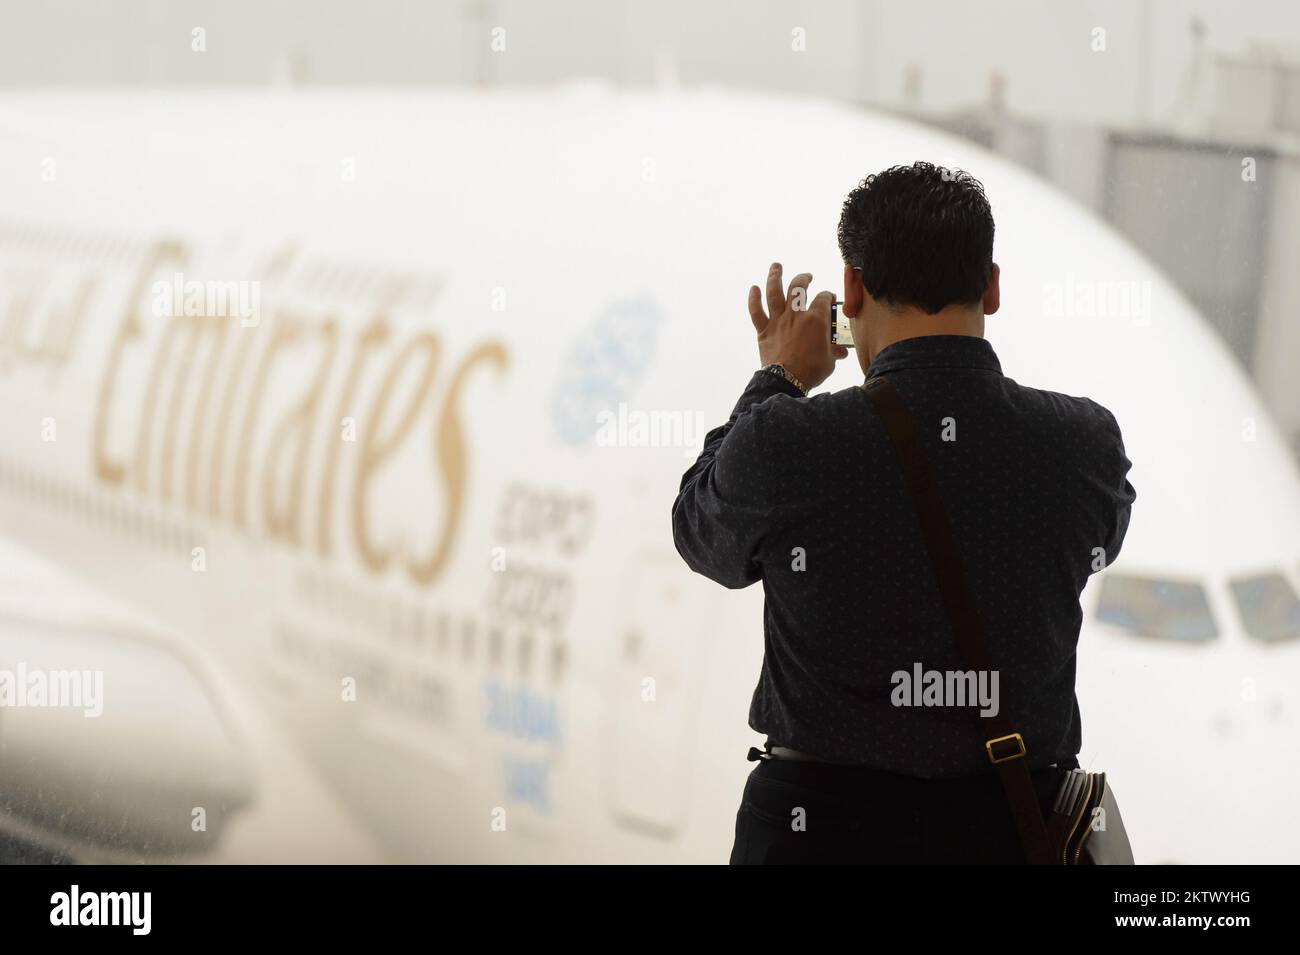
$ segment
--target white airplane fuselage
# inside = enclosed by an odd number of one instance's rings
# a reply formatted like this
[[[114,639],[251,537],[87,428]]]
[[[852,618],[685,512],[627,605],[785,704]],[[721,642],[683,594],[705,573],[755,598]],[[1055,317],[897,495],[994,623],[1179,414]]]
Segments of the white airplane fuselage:
[[[1300,547],[1300,475],[1253,390],[1196,311],[1123,239],[1027,174],[967,143],[889,117],[823,103],[717,94],[585,94],[25,95],[0,99],[0,269],[1,514],[8,539],[168,631],[277,724],[384,856],[402,862],[726,861],[754,734],[744,723],[762,655],[761,587],[732,593],[690,574],[673,550],[669,514],[679,481],[707,430],[723,422],[758,361],[743,300],[773,259],[814,275],[814,288],[839,288],[834,227],[842,197],[866,173],[921,158],[968,169],[984,182],[994,210],[1004,303],[987,328],[1005,373],[1025,384],[1095,398],[1118,416],[1139,497],[1117,571],[1204,585],[1217,636],[1197,643],[1147,638],[1093,618],[1099,574],[1084,592],[1078,692],[1083,712],[1083,765],[1109,772],[1140,862],[1283,861],[1300,846],[1287,812],[1300,795],[1295,749],[1300,646],[1258,642],[1244,632],[1227,580],[1279,568],[1295,584]],[[824,387],[848,387],[862,378],[851,357]]]

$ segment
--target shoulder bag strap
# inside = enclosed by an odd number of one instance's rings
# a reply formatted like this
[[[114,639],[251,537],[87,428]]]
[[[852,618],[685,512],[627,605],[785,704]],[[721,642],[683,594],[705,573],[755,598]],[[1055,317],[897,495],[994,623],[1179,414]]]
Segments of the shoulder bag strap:
[[[966,668],[990,673],[993,669],[984,626],[975,604],[935,477],[929,465],[913,419],[890,382],[883,376],[874,376],[863,385],[888,434],[902,468],[905,482],[926,543],[927,551],[959,654]],[[987,726],[985,748],[989,759],[995,766],[1008,799],[1026,856],[1030,864],[1054,864],[1048,833],[1028,765],[1024,740],[1007,718],[1005,700],[996,717],[978,717]]]

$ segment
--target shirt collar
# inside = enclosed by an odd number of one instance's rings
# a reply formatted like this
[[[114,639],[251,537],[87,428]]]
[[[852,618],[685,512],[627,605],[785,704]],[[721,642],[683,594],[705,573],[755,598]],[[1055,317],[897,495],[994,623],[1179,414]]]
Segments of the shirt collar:
[[[892,343],[881,350],[875,357],[868,368],[867,377],[903,369],[931,367],[959,367],[989,370],[1001,374],[1000,363],[990,343],[985,338],[966,335],[931,335],[903,339]]]

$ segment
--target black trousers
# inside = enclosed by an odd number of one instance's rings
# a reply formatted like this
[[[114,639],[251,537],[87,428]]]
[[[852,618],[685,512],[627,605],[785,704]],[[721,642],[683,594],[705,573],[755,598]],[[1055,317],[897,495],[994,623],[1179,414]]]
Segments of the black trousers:
[[[730,864],[1024,864],[1025,860],[1009,805],[999,779],[991,768],[986,777],[934,780],[898,776],[869,769],[795,760],[762,759],[748,777],[738,815]],[[1049,767],[1032,773],[1042,807],[1049,810],[1065,768]]]

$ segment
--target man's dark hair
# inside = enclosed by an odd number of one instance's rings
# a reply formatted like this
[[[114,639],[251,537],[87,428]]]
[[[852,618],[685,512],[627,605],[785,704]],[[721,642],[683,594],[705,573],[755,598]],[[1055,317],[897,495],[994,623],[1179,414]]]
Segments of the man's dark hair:
[[[992,213],[981,183],[962,170],[949,170],[923,161],[907,166],[895,166],[863,180],[845,199],[838,229],[838,241],[845,264],[861,269],[864,287],[873,299],[894,306],[916,306],[931,315],[952,304],[972,304],[980,302],[990,277],[994,231]]]

